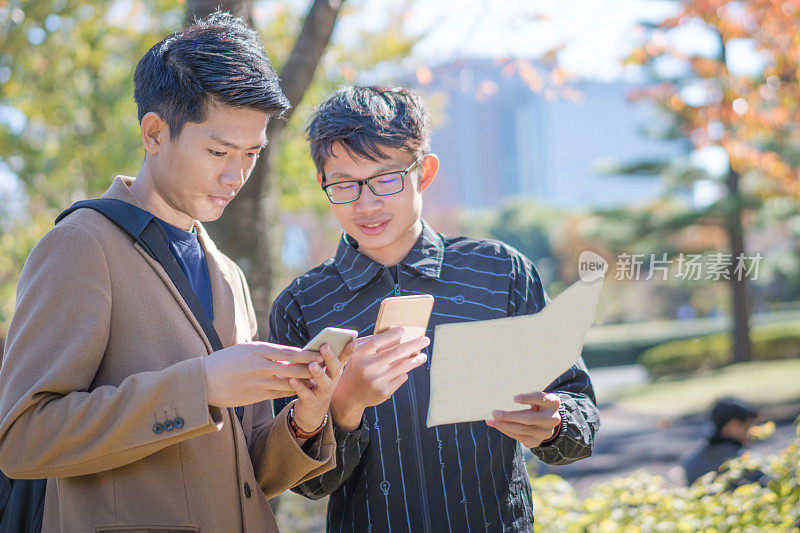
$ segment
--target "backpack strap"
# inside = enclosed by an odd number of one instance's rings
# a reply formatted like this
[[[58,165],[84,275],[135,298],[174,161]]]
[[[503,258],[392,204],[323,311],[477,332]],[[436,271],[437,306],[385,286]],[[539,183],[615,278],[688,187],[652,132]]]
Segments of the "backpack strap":
[[[76,209],[87,208],[101,213],[131,236],[152,257],[161,264],[202,328],[214,351],[224,349],[221,341],[198,297],[171,251],[165,231],[156,221],[153,214],[122,200],[106,198],[77,201],[56,218],[56,224]],[[241,422],[243,414],[243,407],[236,407],[235,411]]]

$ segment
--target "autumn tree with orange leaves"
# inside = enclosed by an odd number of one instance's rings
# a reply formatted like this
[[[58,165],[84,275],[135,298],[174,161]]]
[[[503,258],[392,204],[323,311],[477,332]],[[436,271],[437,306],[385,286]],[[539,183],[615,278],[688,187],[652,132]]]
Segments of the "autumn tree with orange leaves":
[[[749,335],[749,315],[746,278],[740,279],[732,273],[738,257],[744,257],[744,220],[753,202],[747,201],[781,193],[800,198],[800,133],[796,127],[800,120],[800,0],[753,0],[746,2],[726,0],[682,0],[677,15],[651,27],[646,42],[631,54],[628,62],[652,68],[660,61],[667,60],[681,65],[683,73],[655,84],[636,93],[633,98],[650,100],[670,116],[682,135],[689,139],[694,149],[718,147],[727,155],[728,169],[723,177],[724,193],[716,202],[697,213],[697,222],[721,225],[727,232],[732,263],[730,275],[733,315],[734,360],[738,362],[752,360],[752,348]],[[718,45],[716,54],[688,53],[675,44],[675,30],[688,25],[701,26],[716,38]],[[747,43],[761,61],[760,71],[742,73],[731,59],[731,48]],[[695,90],[695,98],[686,98],[689,88]],[[698,100],[696,96],[698,88],[705,95]]]
[[[651,34],[651,39],[631,55],[630,61],[639,64],[650,63],[664,56],[684,61],[692,70],[691,82],[703,81],[706,85],[709,97],[703,105],[689,105],[682,96],[683,83],[667,82],[645,90],[644,94],[678,115],[695,147],[720,146],[727,152],[732,169],[739,174],[756,171],[771,180],[771,192],[800,195],[800,131],[796,126],[800,120],[800,0],[751,0],[744,2],[725,0],[693,0],[682,2],[681,13],[660,23]],[[668,44],[665,34],[671,30],[699,20],[719,38],[720,51],[717,57],[687,54]],[[729,68],[728,48],[735,41],[749,41],[765,62],[759,75],[734,74]]]

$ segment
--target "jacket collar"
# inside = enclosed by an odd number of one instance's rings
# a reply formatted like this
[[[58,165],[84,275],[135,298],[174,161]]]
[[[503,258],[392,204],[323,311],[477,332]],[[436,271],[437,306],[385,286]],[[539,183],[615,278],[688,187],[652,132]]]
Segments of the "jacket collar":
[[[340,240],[334,260],[334,264],[344,282],[351,291],[358,290],[374,279],[384,266],[374,261],[359,251],[357,242],[349,235],[343,234]],[[400,263],[425,277],[436,278],[440,277],[444,254],[444,244],[440,235],[434,232],[423,219],[423,227],[421,235],[407,255]]]
[[[235,343],[235,302],[231,287],[233,282],[225,257],[218,249],[203,226],[199,221],[194,221],[194,227],[197,233],[198,240],[205,255],[208,269],[212,293],[212,303],[214,318],[213,325],[223,345],[227,347]],[[142,205],[131,192],[130,185],[134,182],[134,178],[123,176],[117,176],[109,188],[101,197],[121,200],[143,209]],[[135,245],[150,263],[179,302],[187,315],[205,339],[204,333],[178,291],[160,264],[154,260],[140,247]]]

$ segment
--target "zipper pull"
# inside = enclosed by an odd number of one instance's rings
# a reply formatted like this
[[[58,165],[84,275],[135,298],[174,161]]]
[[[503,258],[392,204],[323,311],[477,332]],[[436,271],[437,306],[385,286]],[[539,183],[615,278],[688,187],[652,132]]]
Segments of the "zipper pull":
[[[399,262],[396,266],[396,276],[395,289],[395,293],[394,291],[395,296],[399,296],[400,294],[400,267]]]

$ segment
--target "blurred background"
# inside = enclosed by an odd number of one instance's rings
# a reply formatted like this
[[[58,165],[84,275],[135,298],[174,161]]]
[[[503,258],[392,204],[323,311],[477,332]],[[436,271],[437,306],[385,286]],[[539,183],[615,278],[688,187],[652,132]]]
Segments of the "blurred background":
[[[75,201],[102,194],[116,174],[136,175],[143,158],[131,77],[138,59],[153,43],[219,6],[241,16],[260,32],[294,109],[269,125],[269,143],[248,183],[220,221],[209,225],[219,244],[247,273],[264,336],[270,300],[294,277],[333,255],[340,230],[315,179],[303,132],[311,112],[338,84],[407,84],[422,93],[434,117],[433,150],[441,160],[440,174],[425,196],[424,216],[439,232],[501,239],[528,255],[537,266],[552,299],[578,278],[578,258],[585,249],[598,253],[610,264],[595,323],[586,340],[584,356],[596,386],[603,424],[593,458],[565,467],[548,467],[530,459],[538,522],[545,531],[567,530],[563,524],[641,524],[635,520],[675,520],[707,526],[723,515],[716,506],[674,514],[702,493],[687,493],[675,468],[681,455],[709,432],[707,410],[715,399],[731,393],[759,405],[765,425],[750,452],[770,464],[776,485],[722,502],[742,517],[743,505],[757,505],[770,526],[779,506],[799,502],[794,418],[800,413],[800,95],[800,1],[654,0],[235,0],[114,0],[103,2],[60,0],[0,1],[0,347],[14,309],[16,283],[26,256],[60,211]],[[310,502],[290,494],[275,502],[282,531],[319,531],[324,523],[324,501]],[[701,492],[731,499],[710,484]]]

